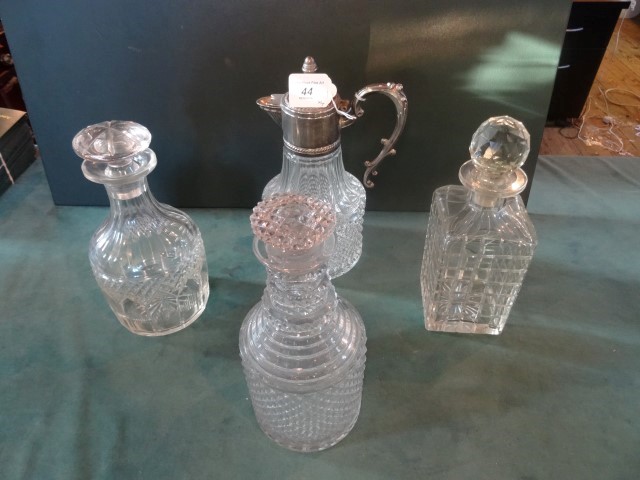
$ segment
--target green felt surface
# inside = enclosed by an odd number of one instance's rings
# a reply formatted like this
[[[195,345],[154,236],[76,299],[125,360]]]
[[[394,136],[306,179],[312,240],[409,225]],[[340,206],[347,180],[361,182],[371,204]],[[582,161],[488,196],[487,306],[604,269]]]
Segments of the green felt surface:
[[[264,270],[251,253],[251,234],[246,210],[189,210],[205,237],[212,293],[205,314],[188,329],[168,337],[146,338],[132,335],[116,322],[93,279],[87,259],[88,240],[106,214],[106,208],[54,207],[39,162],[0,198],[0,477],[4,479],[240,479],[249,478],[282,479],[638,479],[640,474],[640,257],[637,250],[640,221],[640,159],[544,158],[539,161],[529,207],[541,241],[504,333],[498,337],[431,333],[424,330],[418,280],[427,216],[419,213],[366,213],[363,256],[354,271],[335,281],[338,291],[360,310],[368,332],[368,354],[361,415],[352,433],[334,448],[315,454],[292,453],[277,446],[260,431],[252,411],[238,355],[238,331],[245,314],[260,297],[264,284]]]

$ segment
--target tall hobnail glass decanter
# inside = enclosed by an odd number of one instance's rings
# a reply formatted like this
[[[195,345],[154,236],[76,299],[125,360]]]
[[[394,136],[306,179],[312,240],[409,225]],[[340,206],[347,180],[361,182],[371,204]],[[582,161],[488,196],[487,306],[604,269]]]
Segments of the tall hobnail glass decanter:
[[[198,227],[184,212],[158,202],[149,191],[146,177],[155,167],[157,162],[155,153],[150,149],[151,135],[146,128],[134,122],[122,121],[109,121],[86,127],[74,137],[72,144],[77,155],[84,159],[81,169],[88,180],[105,185],[110,201],[110,214],[92,237],[89,252],[89,259],[96,280],[118,320],[132,333],[148,336],[166,335],[185,328],[199,317],[205,308],[209,293],[208,277],[204,246]]]
[[[526,187],[527,177],[521,168],[530,150],[529,134],[522,123],[508,116],[488,118],[475,132],[470,147],[471,159],[462,165],[458,176],[464,186],[450,185],[434,191],[427,232],[422,266],[421,281],[425,321],[427,330],[466,333],[500,334],[518,294],[537,243],[536,233],[519,193]]]
[[[362,253],[362,232],[366,195],[362,184],[344,169],[339,131],[364,114],[361,104],[370,93],[382,93],[392,100],[396,108],[397,116],[396,127],[390,139],[382,139],[383,149],[374,160],[365,162],[364,186],[370,187],[374,185],[368,176],[377,174],[377,167],[384,158],[395,153],[393,147],[406,124],[407,100],[401,84],[385,83],[368,85],[356,93],[353,102],[343,100],[336,94],[337,90],[325,74],[317,74],[317,65],[312,57],[306,57],[300,74],[291,74],[289,81],[290,91],[284,94],[275,94],[257,99],[258,106],[264,110],[282,127],[284,144],[282,172],[268,183],[263,192],[263,198],[278,193],[299,193],[329,202],[334,207],[337,217],[335,233],[336,245],[329,262],[329,275],[334,278],[344,274],[356,265]],[[298,85],[306,95],[309,91],[321,92],[321,96],[313,106],[298,106],[298,100],[304,105],[312,98],[300,98],[301,92],[294,91]]]
[[[263,431],[278,444],[292,450],[307,452],[322,450],[334,445],[348,434],[356,422],[360,408],[365,364],[366,340],[365,328],[358,312],[352,305],[337,295],[327,272],[327,262],[334,243],[335,214],[328,203],[295,194],[277,194],[258,204],[251,215],[251,223],[254,234],[254,252],[267,269],[267,284],[261,301],[247,314],[240,331],[240,350],[244,371],[257,420]]]

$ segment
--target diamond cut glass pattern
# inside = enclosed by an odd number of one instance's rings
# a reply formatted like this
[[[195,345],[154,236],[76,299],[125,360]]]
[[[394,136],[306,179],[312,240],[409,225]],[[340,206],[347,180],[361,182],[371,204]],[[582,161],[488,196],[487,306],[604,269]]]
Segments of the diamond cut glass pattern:
[[[286,193],[295,192],[325,201],[334,207],[336,214],[336,225],[335,229],[336,243],[334,250],[329,260],[328,271],[332,279],[341,276],[355,266],[362,254],[362,233],[366,199],[365,189],[358,180],[344,169],[341,151],[339,148],[329,154],[321,157],[306,157],[284,149],[282,172],[271,180],[266,186],[263,192],[263,200],[276,193]]]

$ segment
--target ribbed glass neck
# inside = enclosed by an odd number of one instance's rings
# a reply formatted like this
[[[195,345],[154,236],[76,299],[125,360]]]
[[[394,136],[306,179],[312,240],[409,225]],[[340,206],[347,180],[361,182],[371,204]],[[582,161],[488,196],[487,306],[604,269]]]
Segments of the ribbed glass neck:
[[[345,182],[345,171],[340,147],[326,155],[318,156],[307,156],[299,155],[284,147],[283,152],[283,164],[281,174],[281,186],[283,191],[294,191],[301,190],[309,193],[316,188],[319,192],[335,189],[341,190],[348,188]],[[331,200],[325,198],[321,200]]]
[[[279,271],[267,267],[267,282],[263,300],[274,317],[288,322],[299,323],[306,323],[320,318],[330,309],[334,307],[337,301],[335,290],[327,273],[327,267],[325,263],[322,266],[311,271],[294,273]]]
[[[146,176],[133,182],[125,184],[117,184],[105,185],[106,190],[109,198],[112,215],[120,215],[143,211],[147,211],[155,208],[156,202],[149,189]]]

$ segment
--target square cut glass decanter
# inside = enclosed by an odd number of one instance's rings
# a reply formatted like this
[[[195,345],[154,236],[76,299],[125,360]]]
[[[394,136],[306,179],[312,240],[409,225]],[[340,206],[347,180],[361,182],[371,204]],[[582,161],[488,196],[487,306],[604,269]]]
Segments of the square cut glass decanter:
[[[327,271],[329,258],[334,247],[335,212],[328,203],[297,194],[277,194],[259,203],[250,218],[254,236],[254,253],[267,269],[267,284],[262,299],[247,315],[240,330],[239,343],[243,367],[257,421],[266,435],[283,447],[300,452],[319,451],[335,445],[351,431],[359,415],[365,366],[366,340],[365,327],[359,314],[353,306],[336,294]]]
[[[488,118],[475,132],[470,146],[471,160],[462,165],[459,176],[463,186],[447,186],[439,188],[433,194],[422,265],[421,282],[425,322],[427,330],[464,333],[501,334],[522,284],[537,243],[536,232],[519,194],[526,187],[527,177],[520,167],[529,153],[529,134],[522,123],[508,116]]]
[[[112,310],[122,325],[133,333],[146,336],[166,335],[183,329],[196,320],[204,311],[209,294],[208,272],[203,240],[196,224],[182,211],[158,202],[150,192],[146,177],[157,165],[155,153],[150,149],[151,133],[144,127],[134,122],[122,121],[109,121],[86,127],[74,137],[72,144],[77,155],[84,159],[82,170],[87,180],[104,185],[109,196],[110,210],[108,217],[95,233],[90,242],[89,259],[96,280]]]

